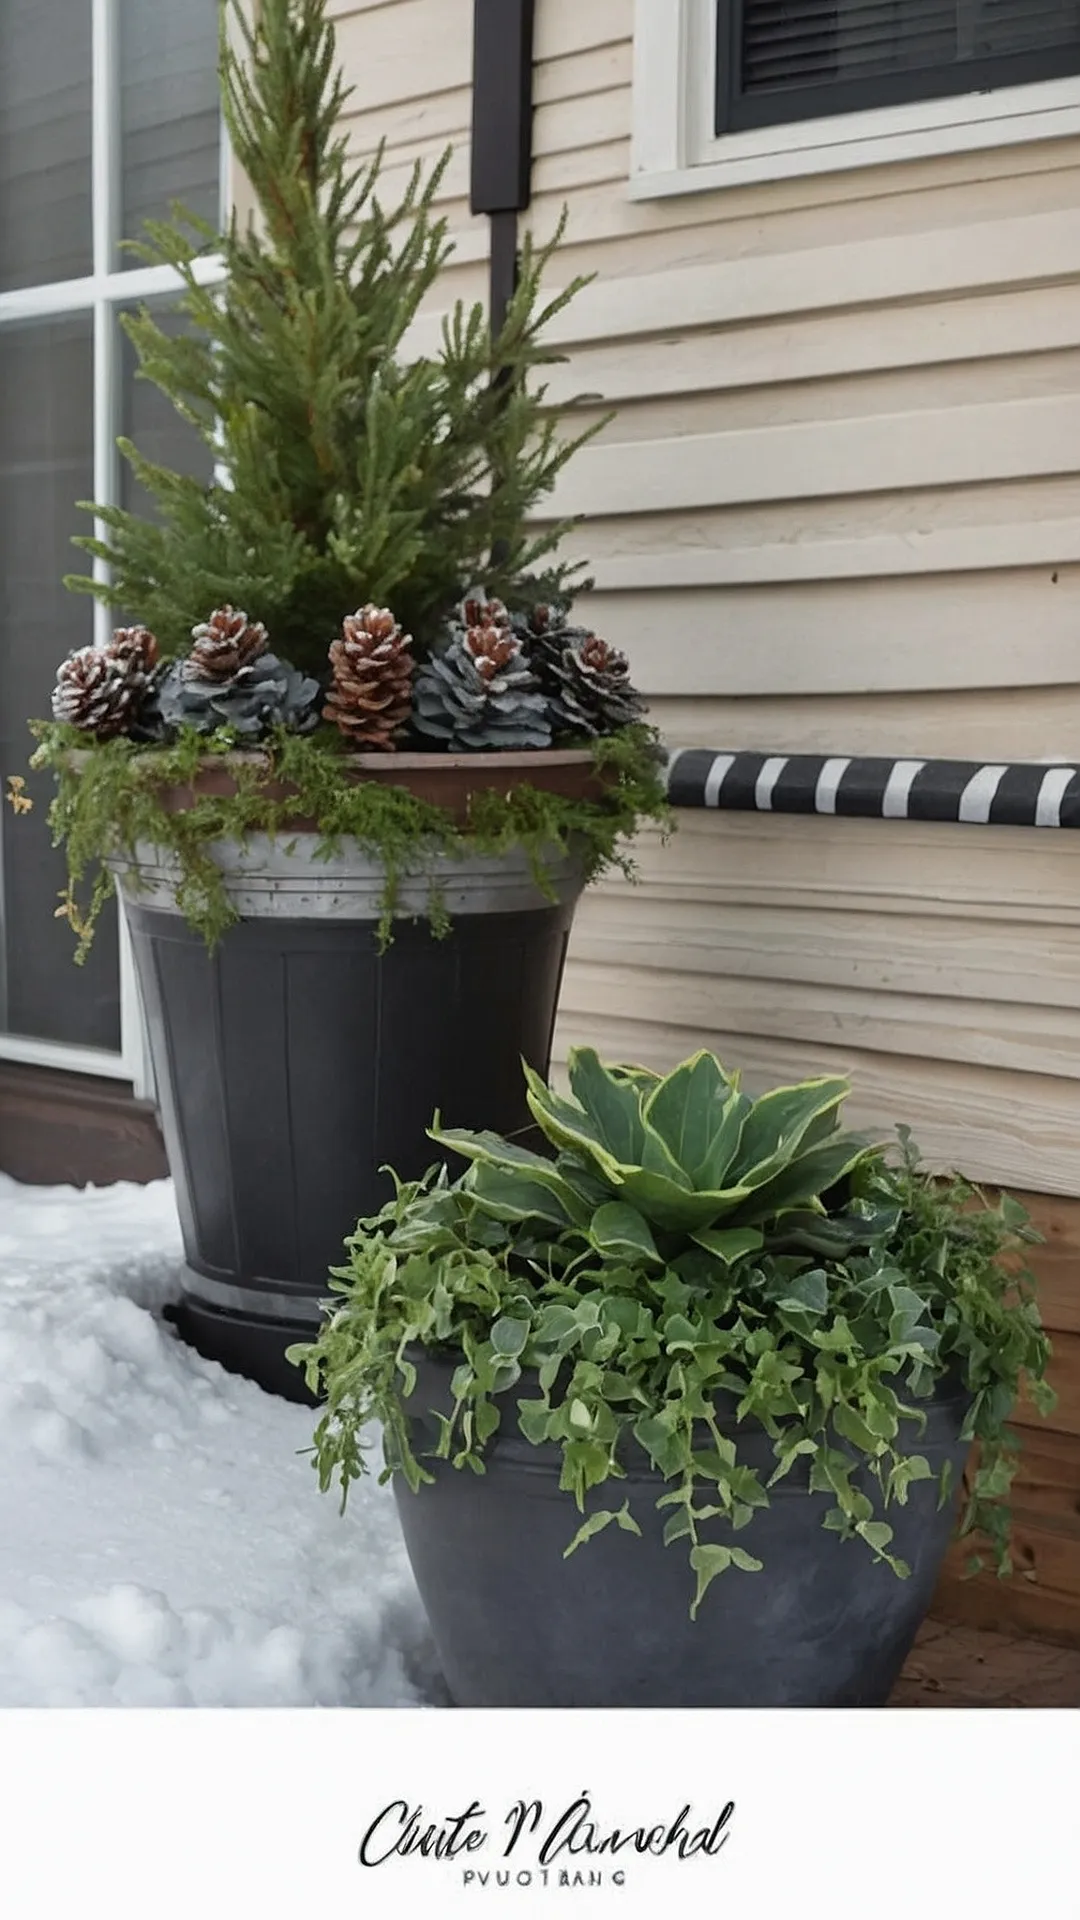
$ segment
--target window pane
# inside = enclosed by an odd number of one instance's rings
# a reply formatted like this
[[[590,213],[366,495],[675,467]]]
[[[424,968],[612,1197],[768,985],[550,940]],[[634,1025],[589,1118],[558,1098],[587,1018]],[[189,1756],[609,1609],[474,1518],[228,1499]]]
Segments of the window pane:
[[[91,171],[91,0],[0,0],[0,291],[88,274],[92,266]]]
[[[139,239],[144,219],[168,217],[170,202],[179,199],[194,212],[216,225],[219,219],[220,123],[217,65],[218,0],[119,0],[121,62],[122,168],[121,228],[123,238]],[[139,265],[131,254],[123,254],[120,265]]]
[[[747,91],[804,86],[835,80],[890,73],[954,60],[957,49],[957,0],[746,0],[743,30],[743,85]]]
[[[968,32],[971,53],[975,56],[1001,55],[1030,49],[1064,47],[1074,43],[1080,36],[1080,0],[961,0],[961,21],[963,30],[966,14],[972,15]]]
[[[122,431],[149,460],[208,482],[214,465],[210,450],[156,385],[137,376],[137,354],[125,332],[121,348],[122,384]],[[126,461],[121,473],[121,504],[126,510],[148,517],[155,515],[154,501],[135,479]],[[167,309],[157,308],[154,317],[167,332],[178,332],[184,324],[183,317]],[[138,609],[131,610],[131,618],[138,618]]]
[[[92,350],[89,320],[0,330],[0,786],[11,772],[26,775],[35,810],[19,817],[3,807],[0,940],[3,968],[0,1026],[14,1033],[118,1051],[120,1042],[116,927],[112,911],[104,918],[85,968],[73,966],[74,941],[69,926],[53,917],[65,878],[62,853],[51,848],[46,816],[53,790],[52,776],[28,774],[26,762],[33,745],[25,724],[30,716],[47,716],[57,663],[70,649],[89,643],[92,636],[91,601],[68,593],[60,583],[63,572],[83,570],[83,558],[69,545],[74,532],[87,532],[90,522],[74,505],[92,494]]]
[[[886,95],[874,90],[874,81],[906,82],[906,89],[887,96],[894,99],[940,96],[944,89],[937,81],[927,88],[919,75],[940,75],[959,92],[965,91],[964,63],[1018,55],[1050,62],[1044,69],[983,75],[995,85],[1048,76],[1056,70],[1053,52],[1075,50],[1080,39],[1080,0],[734,0],[740,25],[742,92],[746,95],[863,83],[870,89],[861,105],[886,104]],[[719,0],[722,22],[732,0]],[[1066,59],[1060,71],[1075,71],[1075,61]]]

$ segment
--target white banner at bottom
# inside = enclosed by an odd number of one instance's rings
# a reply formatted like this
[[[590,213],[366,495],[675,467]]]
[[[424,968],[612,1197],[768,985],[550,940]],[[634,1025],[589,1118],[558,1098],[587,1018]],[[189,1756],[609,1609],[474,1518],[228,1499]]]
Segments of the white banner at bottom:
[[[65,1920],[103,1909],[111,1920],[294,1920],[298,1917],[422,1915],[427,1920],[535,1915],[638,1916],[740,1914],[763,1920],[1015,1919],[1022,1912],[1080,1917],[1076,1832],[1080,1763],[1080,1711],[707,1712],[55,1712],[0,1713],[3,1920]]]

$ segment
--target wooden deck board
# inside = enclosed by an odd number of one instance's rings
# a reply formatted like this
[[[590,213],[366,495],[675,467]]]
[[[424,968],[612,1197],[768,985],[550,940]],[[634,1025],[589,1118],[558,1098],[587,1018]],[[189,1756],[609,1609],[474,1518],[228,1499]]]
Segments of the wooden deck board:
[[[896,1708],[1080,1708],[1080,1652],[1040,1641],[931,1620],[925,1624],[889,1705]]]

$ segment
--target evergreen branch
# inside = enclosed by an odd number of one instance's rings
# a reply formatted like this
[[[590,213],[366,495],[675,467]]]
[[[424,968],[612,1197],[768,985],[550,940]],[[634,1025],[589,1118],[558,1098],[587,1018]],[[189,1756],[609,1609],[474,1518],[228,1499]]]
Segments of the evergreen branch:
[[[116,508],[95,509],[102,529],[76,544],[111,570],[112,587],[74,575],[72,588],[126,608],[153,626],[166,652],[186,647],[192,626],[215,600],[243,605],[269,628],[276,648],[303,669],[319,673],[344,612],[371,599],[391,600],[422,656],[450,606],[474,579],[488,577],[496,591],[557,546],[568,525],[536,519],[563,466],[604,422],[567,436],[536,373],[566,357],[546,341],[547,330],[586,282],[580,277],[551,295],[543,287],[566,223],[542,246],[525,237],[519,285],[494,340],[482,305],[458,305],[444,318],[439,346],[427,356],[410,356],[406,339],[453,251],[441,201],[450,152],[428,167],[418,162],[392,200],[381,197],[384,155],[353,156],[342,117],[351,94],[340,70],[325,0],[263,0],[252,16],[241,0],[224,0],[221,28],[222,104],[236,163],[252,187],[256,218],[242,226],[235,214],[221,234],[177,205],[169,220],[150,222],[132,249],[138,258],[176,273],[182,331],[148,307],[123,319],[143,378],[158,387],[228,473],[228,484],[191,480],[121,444],[125,458],[153,503],[153,518]],[[222,285],[199,285],[199,262],[214,250],[225,261]]]

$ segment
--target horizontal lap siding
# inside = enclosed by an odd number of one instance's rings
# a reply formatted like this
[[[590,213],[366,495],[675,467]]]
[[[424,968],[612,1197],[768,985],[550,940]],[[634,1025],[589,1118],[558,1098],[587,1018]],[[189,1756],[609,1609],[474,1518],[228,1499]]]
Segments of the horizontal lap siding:
[[[537,0],[533,230],[546,238],[566,203],[570,220],[551,284],[584,270],[596,276],[552,328],[568,360],[552,374],[553,398],[579,401],[582,422],[615,405],[618,417],[564,472],[552,510],[586,515],[571,543],[597,579],[589,618],[627,652],[670,744],[974,758],[1068,758],[1080,750],[1080,146],[1070,142],[635,204],[628,198],[632,0]],[[854,1070],[861,1116],[880,1126],[910,1118],[936,1160],[955,1160],[975,1174],[1059,1194],[1080,1191],[1073,1118],[1078,1108],[1080,913],[1073,835],[688,814],[668,847],[642,843],[643,885],[599,887],[581,911],[563,998],[559,1046],[584,1037],[664,1063],[708,1039],[762,1080],[822,1066]],[[483,296],[488,227],[467,214],[472,0],[386,0],[335,8],[353,95],[349,126],[359,151],[386,139],[388,184],[403,185],[413,161],[454,146],[441,200],[460,250],[412,340],[418,351],[436,344],[440,307]]]
[[[840,742],[845,753],[863,755],[897,751],[908,757],[999,761],[1045,759],[1066,765],[1077,751],[1080,705],[1074,685],[1067,683],[1025,690],[1022,701],[1011,688],[845,696],[807,695],[663,698],[653,701],[652,716],[672,748],[713,744],[727,749],[756,750],[763,746],[780,753],[835,753]],[[1024,837],[1021,851],[1031,854],[1036,844],[1068,874],[1080,851]],[[993,838],[989,847],[995,862],[1001,855],[1000,842]],[[1011,862],[1002,884],[1007,891],[1016,865]],[[966,858],[970,843],[961,843]]]
[[[902,1121],[911,1124],[931,1163],[1004,1184],[1068,1196],[1077,1189],[1077,1117],[1080,1112],[1080,898],[1073,836],[1013,829],[697,812],[681,814],[679,829],[667,845],[648,834],[638,843],[639,886],[612,877],[591,892],[579,912],[560,1012],[559,1049],[588,1040],[609,1054],[664,1068],[705,1044],[743,1071],[753,1088],[819,1071],[852,1075],[854,1120],[887,1133]]]
[[[619,416],[565,473],[555,508],[588,515],[572,542],[598,581],[589,618],[628,651],[668,743],[795,752],[1072,760],[1080,741],[1080,143],[1062,142],[637,204],[628,197],[632,0],[537,0],[533,230],[546,239],[566,204],[570,222],[551,279],[597,275],[553,330],[569,361],[551,375],[555,400],[581,399],[582,421],[614,404]],[[638,888],[611,878],[588,895],[578,915],[556,1041],[560,1054],[575,1041],[661,1067],[706,1044],[758,1087],[822,1070],[852,1074],[854,1120],[880,1133],[910,1122],[931,1164],[1038,1193],[1044,1315],[1055,1336],[1059,1410],[1046,1427],[1023,1407],[1024,1462],[1017,1493],[1019,1580],[959,1582],[957,1554],[938,1606],[982,1622],[1080,1639],[1080,1200],[1080,1153],[1080,835],[695,812],[667,845],[643,835]],[[455,146],[440,202],[459,245],[456,261],[411,336],[418,352],[436,345],[440,306],[484,296],[487,227],[467,214],[471,0],[335,0],[343,51],[357,89],[350,126],[358,151],[387,139],[388,185],[403,186],[413,161]]]
[[[539,0],[534,229],[546,236],[565,200],[570,220],[553,279],[584,270],[597,276],[555,325],[569,362],[553,374],[552,393],[591,420],[613,405],[618,416],[564,472],[552,511],[586,516],[571,543],[597,581],[589,619],[628,652],[668,742],[787,751],[1046,759],[1080,753],[1080,146],[1073,142],[634,204],[629,197],[631,0]],[[857,1119],[882,1128],[910,1120],[934,1163],[1050,1194],[1080,1193],[1079,844],[1072,835],[689,814],[668,846],[642,841],[640,887],[609,881],[585,902],[574,937],[558,1036],[663,1065],[709,1043],[758,1084],[815,1070],[851,1070]]]
[[[1075,596],[1080,592],[1080,213],[1080,146],[1072,142],[633,204],[628,195],[632,0],[582,8],[572,0],[539,0],[533,227],[545,236],[565,200],[570,220],[554,278],[581,268],[597,276],[554,326],[570,360],[552,379],[556,399],[585,396],[584,421],[615,405],[617,418],[563,473],[552,511],[587,516],[574,543],[598,581],[593,619],[632,655],[639,679],[653,697],[906,694],[1080,685]]]
[[[386,143],[379,197],[388,208],[405,191],[417,160],[428,169],[450,148],[450,159],[437,196],[436,208],[446,219],[457,250],[435,297],[426,303],[429,310],[443,309],[458,297],[470,302],[487,296],[488,222],[470,215],[468,203],[472,46],[472,0],[335,0],[331,6],[340,57],[351,92],[345,125],[355,152],[367,155]]]

